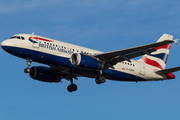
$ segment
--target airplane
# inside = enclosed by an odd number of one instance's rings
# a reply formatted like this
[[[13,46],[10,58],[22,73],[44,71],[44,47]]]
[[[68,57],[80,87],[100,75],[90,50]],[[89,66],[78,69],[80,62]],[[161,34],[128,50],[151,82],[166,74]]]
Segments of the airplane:
[[[169,54],[171,43],[175,42],[177,44],[178,39],[173,40],[173,36],[168,34],[164,34],[159,38],[157,42],[153,43],[130,48],[123,49],[109,52],[103,52],[79,46],[37,35],[33,34],[18,34],[14,35],[9,39],[5,40],[1,43],[1,47],[7,52],[13,55],[21,58],[27,60],[27,68],[24,69],[24,72],[29,74],[32,79],[38,80],[44,82],[57,83],[62,82],[62,78],[70,81],[70,85],[66,88],[70,92],[76,91],[78,87],[73,81],[79,77],[83,77],[94,78],[96,83],[99,84],[105,83],[107,78],[108,80],[121,81],[137,82],[144,81],[155,81],[164,80],[175,79],[175,75],[172,73],[180,70],[180,67],[165,69],[167,58]],[[50,67],[40,66],[31,66],[32,61],[48,65]],[[133,58],[140,57],[138,56],[143,56],[138,60],[133,60]]]

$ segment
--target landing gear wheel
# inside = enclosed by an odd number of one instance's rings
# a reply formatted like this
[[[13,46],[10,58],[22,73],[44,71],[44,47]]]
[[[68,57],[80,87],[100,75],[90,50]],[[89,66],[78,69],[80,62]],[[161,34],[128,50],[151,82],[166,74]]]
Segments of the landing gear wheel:
[[[25,73],[29,73],[30,71],[30,69],[29,68],[25,68],[24,71]]]
[[[96,84],[101,84],[98,78],[95,79]]]
[[[67,88],[68,91],[71,92],[72,92],[71,86],[70,84]]]
[[[95,79],[95,82],[98,84],[105,83],[106,79],[103,77],[99,77]]]
[[[100,84],[101,83],[105,83],[106,79],[103,77],[99,77]]]
[[[77,85],[76,84],[72,84],[68,86],[67,89],[69,92],[72,92],[77,90]]]

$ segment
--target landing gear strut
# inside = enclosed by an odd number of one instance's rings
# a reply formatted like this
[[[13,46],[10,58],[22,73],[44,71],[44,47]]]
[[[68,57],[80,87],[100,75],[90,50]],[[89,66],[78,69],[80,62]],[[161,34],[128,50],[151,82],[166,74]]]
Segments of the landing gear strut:
[[[24,69],[25,74],[26,73],[29,73],[30,71],[30,67],[32,60],[28,59],[26,60],[27,62],[27,68]]]
[[[67,88],[68,91],[71,92],[78,90],[77,89],[77,85],[75,84],[73,84],[73,78],[71,78],[70,82],[71,80],[71,83]]]

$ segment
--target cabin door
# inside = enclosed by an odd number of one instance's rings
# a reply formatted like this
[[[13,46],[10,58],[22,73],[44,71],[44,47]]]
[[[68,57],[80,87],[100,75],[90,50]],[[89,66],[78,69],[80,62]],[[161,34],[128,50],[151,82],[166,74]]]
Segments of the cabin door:
[[[143,62],[139,62],[140,66],[140,73],[139,74],[144,76],[145,74],[145,69],[146,71],[145,66],[145,64]]]
[[[39,48],[39,41],[38,37],[32,37],[33,41],[33,45],[31,45],[35,48]]]

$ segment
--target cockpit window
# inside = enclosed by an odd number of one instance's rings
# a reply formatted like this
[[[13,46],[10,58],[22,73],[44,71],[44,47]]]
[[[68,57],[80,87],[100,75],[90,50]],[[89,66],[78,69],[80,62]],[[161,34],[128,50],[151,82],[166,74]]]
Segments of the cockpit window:
[[[17,36],[17,39],[21,39],[20,36]]]
[[[25,38],[21,36],[21,39],[24,40],[25,40]]]
[[[15,38],[23,40],[24,40],[26,39],[22,36],[13,36],[9,39],[15,39]]]
[[[13,39],[17,37],[16,36],[13,36],[9,39]]]

